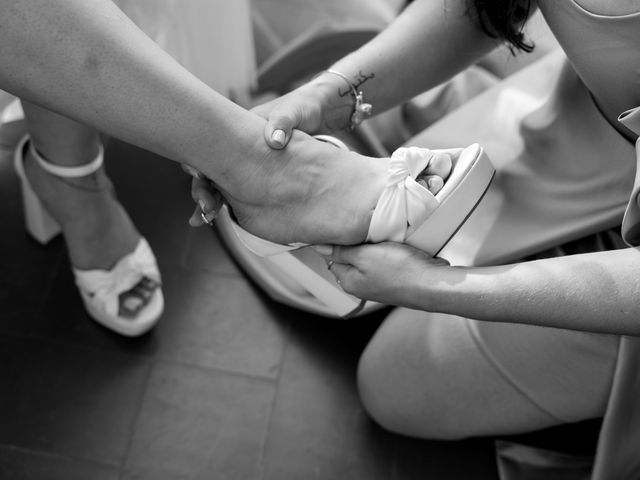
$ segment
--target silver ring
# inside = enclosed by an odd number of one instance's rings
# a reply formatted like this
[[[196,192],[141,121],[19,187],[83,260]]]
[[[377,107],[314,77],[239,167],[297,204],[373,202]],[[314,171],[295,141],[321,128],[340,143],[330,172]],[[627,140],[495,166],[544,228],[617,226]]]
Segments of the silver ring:
[[[335,263],[333,259],[329,260],[329,261],[327,265],[327,269],[328,267],[329,271],[334,264]]]
[[[206,217],[205,213],[201,211],[200,214],[201,218],[207,225],[212,226],[212,222]]]

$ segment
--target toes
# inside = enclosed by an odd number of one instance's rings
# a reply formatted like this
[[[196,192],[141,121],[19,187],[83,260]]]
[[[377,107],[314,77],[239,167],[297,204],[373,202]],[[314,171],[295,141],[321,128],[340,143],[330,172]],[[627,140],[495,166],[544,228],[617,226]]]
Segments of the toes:
[[[422,171],[415,181],[435,195],[441,190],[452,169],[452,159],[450,155],[446,153],[436,153],[430,161],[426,169]]]
[[[134,318],[149,302],[153,296],[155,290],[159,287],[159,283],[147,277],[143,277],[132,289],[121,294],[119,298],[119,316],[126,318]]]
[[[431,159],[427,168],[423,171],[421,175],[436,175],[444,179],[448,177],[451,171],[452,167],[452,159],[450,155],[445,153],[436,153],[432,159]]]
[[[434,195],[438,193],[442,188],[444,186],[444,182],[443,178],[437,175],[422,175],[417,178],[417,183],[430,191]]]

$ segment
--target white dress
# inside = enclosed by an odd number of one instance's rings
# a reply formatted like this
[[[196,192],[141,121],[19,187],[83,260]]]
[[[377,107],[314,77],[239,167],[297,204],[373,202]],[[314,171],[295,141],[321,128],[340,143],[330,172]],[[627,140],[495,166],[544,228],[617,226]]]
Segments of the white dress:
[[[253,86],[255,74],[255,60],[249,0],[113,0],[127,16],[133,20],[144,32],[192,73],[218,92],[231,97],[245,95]]]

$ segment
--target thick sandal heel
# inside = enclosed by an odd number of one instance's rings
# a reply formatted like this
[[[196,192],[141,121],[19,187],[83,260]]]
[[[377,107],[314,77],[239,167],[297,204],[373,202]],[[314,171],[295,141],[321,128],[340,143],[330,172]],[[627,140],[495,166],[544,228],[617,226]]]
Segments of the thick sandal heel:
[[[20,142],[15,151],[14,160],[14,166],[21,183],[21,188],[26,230],[35,240],[42,244],[45,244],[62,232],[59,225],[49,214],[33,190],[25,174],[23,164],[28,140],[26,136]]]

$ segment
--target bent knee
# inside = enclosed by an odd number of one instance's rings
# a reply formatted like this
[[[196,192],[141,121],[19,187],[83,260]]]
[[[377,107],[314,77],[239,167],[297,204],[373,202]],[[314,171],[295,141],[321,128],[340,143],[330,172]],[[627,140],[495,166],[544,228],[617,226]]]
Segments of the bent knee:
[[[374,421],[384,428],[395,433],[422,438],[438,440],[455,440],[469,437],[474,433],[469,430],[468,414],[460,414],[460,403],[453,392],[447,387],[447,380],[437,368],[410,372],[405,365],[386,362],[378,352],[368,348],[362,356],[358,368],[357,378],[360,397],[364,408]]]

